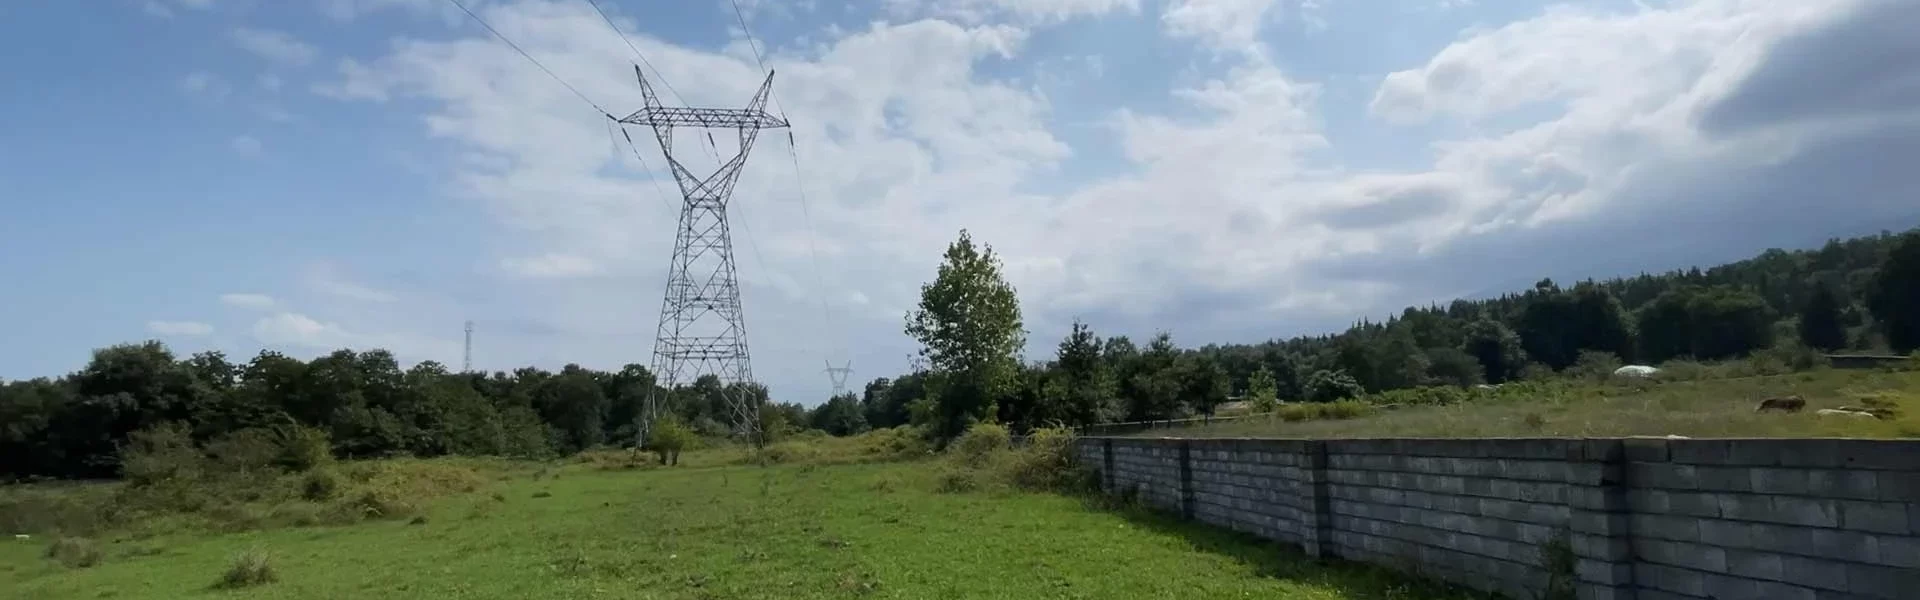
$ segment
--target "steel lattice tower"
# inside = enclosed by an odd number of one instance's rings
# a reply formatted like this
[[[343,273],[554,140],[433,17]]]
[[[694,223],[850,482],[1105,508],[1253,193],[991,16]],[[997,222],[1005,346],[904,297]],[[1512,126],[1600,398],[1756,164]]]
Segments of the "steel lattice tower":
[[[848,360],[843,367],[834,367],[830,362],[826,362],[827,367],[824,371],[829,374],[830,379],[833,385],[833,397],[838,397],[847,392],[846,383],[852,372],[850,366],[852,361]]]
[[[617,121],[623,124],[651,126],[683,198],[654,347],[653,368],[659,386],[669,394],[679,385],[692,382],[704,375],[716,375],[726,390],[736,429],[758,442],[758,402],[743,385],[753,381],[727,213],[729,201],[751,148],[761,129],[788,127],[788,121],[765,112],[773,77],[771,70],[746,109],[663,107],[637,64],[634,69],[642,90],[645,107]],[[738,151],[709,175],[699,178],[672,155],[674,128],[720,129],[738,130]],[[664,400],[649,392],[640,429],[644,440],[650,431]]]

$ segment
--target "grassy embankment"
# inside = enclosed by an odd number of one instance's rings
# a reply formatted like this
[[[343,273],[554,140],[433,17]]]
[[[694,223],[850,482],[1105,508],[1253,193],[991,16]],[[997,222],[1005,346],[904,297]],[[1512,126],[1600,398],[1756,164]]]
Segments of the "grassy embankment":
[[[1060,446],[1037,443],[1019,451],[1004,449],[1004,438],[963,440],[946,456],[933,457],[901,432],[881,432],[851,439],[805,439],[783,443],[772,454],[786,463],[762,466],[738,448],[688,452],[679,467],[661,467],[619,452],[597,453],[547,465],[456,460],[366,462],[327,466],[329,472],[352,472],[325,501],[303,498],[305,475],[282,475],[274,485],[289,486],[219,512],[266,515],[256,520],[190,511],[110,519],[77,516],[132,501],[124,484],[0,487],[0,512],[12,509],[16,525],[27,515],[21,497],[42,496],[40,521],[88,531],[41,531],[29,540],[0,540],[0,590],[21,598],[1028,598],[1266,597],[1314,599],[1438,599],[1470,596],[1368,567],[1317,563],[1292,551],[1219,530],[1178,522],[1070,493],[1075,478],[1059,469]],[[351,509],[367,496],[395,498],[388,514]],[[306,504],[290,512],[317,515],[299,523],[272,516]],[[386,485],[407,489],[404,494],[378,491]]]
[[[1205,426],[1137,432],[1144,436],[1336,438],[1371,437],[1590,437],[1677,435],[1691,437],[1834,437],[1889,438],[1920,437],[1920,370],[1851,370],[1816,368],[1798,372],[1771,374],[1683,363],[1651,379],[1583,378],[1511,383],[1492,390],[1452,389],[1403,390],[1329,405],[1285,405],[1276,413]],[[1797,413],[1755,412],[1760,399],[1797,394],[1806,400],[1806,409]],[[1819,408],[1882,408],[1893,412],[1885,419],[1818,415]]]

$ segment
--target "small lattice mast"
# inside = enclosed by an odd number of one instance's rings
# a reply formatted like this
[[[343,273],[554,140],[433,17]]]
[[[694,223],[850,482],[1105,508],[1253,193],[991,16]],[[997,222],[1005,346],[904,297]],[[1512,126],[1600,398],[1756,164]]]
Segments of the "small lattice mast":
[[[622,124],[651,126],[683,197],[653,354],[653,370],[659,387],[648,396],[640,425],[641,439],[646,440],[665,400],[660,395],[709,374],[716,376],[725,389],[736,431],[759,443],[759,401],[746,386],[753,380],[727,212],[730,198],[750,150],[761,129],[786,128],[789,122],[766,112],[773,76],[771,71],[745,109],[663,107],[639,66],[634,66],[643,94],[644,108],[616,120]],[[740,138],[737,152],[704,178],[690,171],[673,154],[674,128],[734,129]]]

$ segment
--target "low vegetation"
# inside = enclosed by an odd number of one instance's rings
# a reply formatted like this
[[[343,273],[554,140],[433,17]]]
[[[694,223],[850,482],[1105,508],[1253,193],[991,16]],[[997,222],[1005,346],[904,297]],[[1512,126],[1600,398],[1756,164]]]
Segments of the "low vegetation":
[[[1508,383],[1492,389],[1431,388],[1393,391],[1346,403],[1355,406],[1351,415],[1328,410],[1335,405],[1289,404],[1272,413],[1173,430],[1153,429],[1132,434],[1226,437],[1512,437],[1551,436],[1824,437],[1896,438],[1920,436],[1920,370],[1849,370],[1820,368],[1782,374],[1755,374],[1751,364],[1707,365],[1676,363],[1650,378],[1617,377]],[[1756,411],[1760,400],[1797,395],[1807,402],[1798,412]],[[1878,418],[1820,414],[1819,409],[1854,409],[1880,413]],[[1292,411],[1329,412],[1304,419]]]
[[[375,520],[308,527],[269,527],[236,534],[212,528],[178,528],[138,538],[114,532],[97,546],[107,557],[92,568],[76,569],[32,555],[28,543],[0,544],[0,587],[34,598],[167,598],[191,596],[206,587],[279,598],[420,598],[621,597],[635,589],[655,598],[1031,597],[1036,598],[1275,597],[1418,600],[1478,597],[1368,566],[1311,560],[1287,548],[1071,493],[1034,493],[1028,490],[1071,490],[1084,483],[1073,464],[1069,432],[1048,429],[1017,439],[998,426],[974,425],[947,451],[931,455],[914,432],[882,432],[847,438],[812,436],[784,441],[785,454],[812,458],[763,466],[741,463],[744,450],[730,447],[688,450],[680,467],[666,468],[644,455],[638,466],[609,468],[593,459],[493,471],[492,493],[451,494],[419,503],[420,524]],[[443,472],[387,463],[458,463],[446,459],[336,463],[348,499],[362,472],[434,480]]]

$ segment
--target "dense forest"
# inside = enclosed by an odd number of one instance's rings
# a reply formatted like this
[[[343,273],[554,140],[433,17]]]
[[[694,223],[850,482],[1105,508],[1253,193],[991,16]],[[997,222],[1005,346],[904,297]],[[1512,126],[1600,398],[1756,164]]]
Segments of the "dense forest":
[[[873,428],[922,424],[933,437],[950,435],[961,418],[994,418],[1019,430],[1040,425],[1174,418],[1206,413],[1234,397],[1258,402],[1339,400],[1372,392],[1427,386],[1463,386],[1542,376],[1597,360],[1607,364],[1730,359],[1781,347],[1911,352],[1920,346],[1920,231],[1832,241],[1816,251],[1769,250],[1754,258],[1713,268],[1563,285],[1544,279],[1529,290],[1489,299],[1411,308],[1382,322],[1361,321],[1343,333],[1251,344],[1179,348],[1169,332],[1139,343],[1124,336],[1103,337],[1077,322],[1049,361],[1019,362],[1013,356],[1024,339],[1012,290],[999,280],[995,258],[975,251],[965,235],[949,252],[939,280],[923,289],[922,310],[908,316],[907,333],[925,342],[936,367],[867,383],[861,393],[838,396],[810,410],[795,402],[772,402],[762,386],[727,391],[711,376],[668,394],[667,411],[690,430],[711,439],[728,436],[724,396],[743,391],[762,405],[762,427],[771,437],[811,428],[842,436]],[[608,372],[569,365],[555,372],[530,367],[495,373],[454,373],[431,361],[403,370],[386,350],[338,351],[306,361],[266,350],[242,364],[214,351],[179,358],[157,341],[98,349],[84,368],[62,377],[0,382],[0,478],[115,476],[120,449],[134,431],[182,425],[202,444],[240,436],[271,440],[323,435],[338,457],[469,455],[544,457],[603,445],[632,446],[644,397],[656,390],[655,377],[639,364]],[[949,377],[980,359],[979,347],[1008,357],[992,378]],[[970,329],[941,320],[942,310],[993,325]],[[983,302],[991,303],[959,310],[952,302]]]

